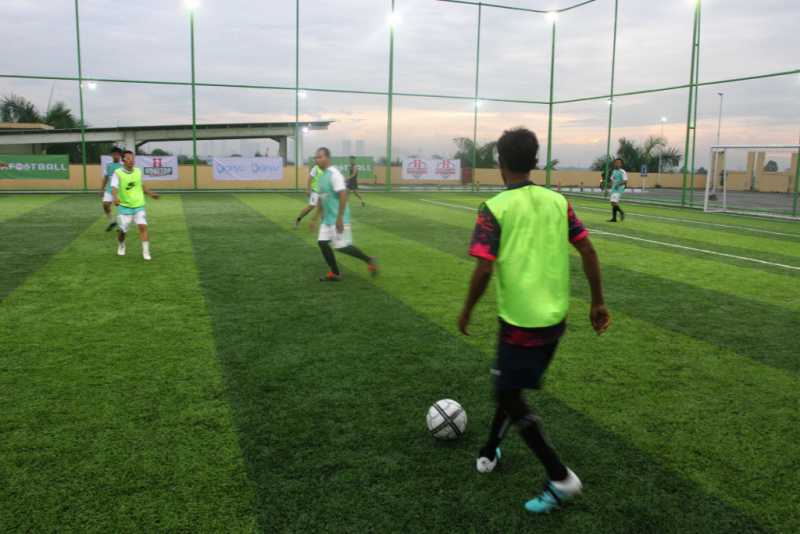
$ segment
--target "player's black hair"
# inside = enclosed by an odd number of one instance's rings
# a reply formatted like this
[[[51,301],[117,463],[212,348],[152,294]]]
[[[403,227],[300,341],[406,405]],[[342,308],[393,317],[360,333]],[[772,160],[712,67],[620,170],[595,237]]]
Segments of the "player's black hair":
[[[113,154],[114,153],[118,153],[122,154],[122,149],[119,148],[119,147],[113,146],[110,152]]]
[[[123,157],[128,154],[134,155],[134,152],[130,150],[126,150],[122,152]]]
[[[317,149],[317,152],[322,152],[326,157],[330,158],[331,156],[330,150],[326,147],[321,147]]]
[[[497,142],[497,148],[500,166],[514,172],[525,173],[535,169],[538,162],[537,153],[538,155],[539,145],[537,137],[532,131],[522,127],[519,127],[505,131]]]
[[[624,168],[625,163],[623,159],[624,158],[616,157],[612,162],[620,161]]]

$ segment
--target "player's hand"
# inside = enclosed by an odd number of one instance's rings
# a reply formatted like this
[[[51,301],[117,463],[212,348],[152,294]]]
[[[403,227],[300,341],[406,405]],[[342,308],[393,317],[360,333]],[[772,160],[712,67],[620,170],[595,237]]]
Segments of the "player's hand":
[[[161,196],[157,193],[153,192],[151,194],[151,198],[155,199],[159,199],[160,197]]]
[[[609,328],[611,321],[610,315],[605,305],[593,305],[590,310],[590,320],[595,331],[599,335],[601,335]]]
[[[119,199],[115,199],[113,202],[115,206],[119,206],[120,205],[120,201]]]
[[[459,330],[463,335],[468,336],[470,335],[468,331],[468,326],[470,319],[470,314],[465,310],[463,310],[460,315],[458,319],[458,326]]]
[[[335,228],[336,226],[336,232],[340,234],[344,232],[344,227],[343,220],[340,216],[336,221]]]
[[[313,234],[317,229],[317,221],[316,219],[312,219],[309,224],[309,229]]]

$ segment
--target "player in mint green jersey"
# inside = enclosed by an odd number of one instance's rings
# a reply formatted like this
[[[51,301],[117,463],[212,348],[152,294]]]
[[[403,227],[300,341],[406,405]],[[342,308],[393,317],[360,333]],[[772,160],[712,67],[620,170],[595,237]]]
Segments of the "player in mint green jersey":
[[[117,206],[118,218],[118,248],[117,255],[124,256],[126,252],[125,238],[131,222],[137,224],[142,245],[143,258],[147,261],[151,260],[148,231],[145,209],[145,195],[155,199],[159,198],[158,194],[148,189],[143,183],[143,174],[141,169],[134,166],[135,158],[133,152],[126,150],[123,154],[123,167],[116,170],[111,179],[111,183],[113,202]]]
[[[612,218],[607,222],[617,222],[617,213],[620,214],[621,221],[625,221],[625,214],[620,205],[621,198],[627,186],[628,178],[626,171],[624,169],[624,161],[620,158],[613,160],[613,169],[610,180],[611,188],[610,200],[612,207]]]
[[[121,158],[122,154],[121,149],[114,147],[111,152],[112,162],[106,165],[103,176],[102,195],[102,206],[109,223],[106,229],[107,232],[112,230],[117,224],[114,220],[112,209],[113,198],[111,188],[111,179],[117,169],[122,168]]]
[[[319,202],[318,185],[319,179],[323,173],[317,164],[310,169],[307,185],[308,201],[308,205],[303,208],[297,217],[295,223],[295,229],[297,229],[302,219],[309,213],[316,208]]]
[[[496,405],[489,438],[479,453],[476,466],[479,473],[488,473],[494,470],[500,458],[500,444],[511,424],[516,427],[519,434],[544,467],[548,480],[542,493],[525,504],[526,510],[536,513],[551,511],[580,493],[583,485],[577,475],[564,464],[542,430],[541,421],[525,401],[523,390],[541,388],[542,378],[554,358],[559,341],[565,330],[570,301],[570,245],[579,251],[591,291],[590,322],[599,335],[608,328],[610,317],[604,304],[599,261],[588,236],[588,231],[577,217],[567,199],[555,191],[535,185],[531,180],[531,172],[537,166],[538,140],[531,130],[519,128],[504,132],[497,143],[501,175],[507,189],[485,202],[480,209],[469,253],[477,259],[465,304],[458,321],[460,331],[467,336],[471,313],[494,273],[496,277],[496,297],[500,327],[496,357],[492,370]]]
[[[337,281],[341,279],[341,275],[333,249],[361,260],[367,264],[369,272],[374,276],[378,274],[378,267],[376,259],[367,255],[353,244],[352,231],[350,220],[350,210],[347,204],[348,196],[345,178],[337,168],[332,166],[329,148],[322,147],[316,151],[315,160],[318,167],[323,171],[318,183],[319,201],[318,210],[311,224],[313,230],[318,219],[322,219],[319,229],[318,244],[324,258],[329,267],[329,272],[320,278],[320,281]]]

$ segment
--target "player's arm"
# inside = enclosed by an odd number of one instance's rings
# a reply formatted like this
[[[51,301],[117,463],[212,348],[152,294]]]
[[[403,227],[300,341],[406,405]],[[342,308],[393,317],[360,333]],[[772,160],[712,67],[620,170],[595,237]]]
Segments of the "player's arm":
[[[468,335],[468,325],[474,308],[484,293],[493,273],[493,265],[497,258],[500,241],[500,226],[489,208],[485,204],[480,207],[469,250],[469,254],[477,259],[476,266],[471,277],[467,296],[461,313],[458,320],[459,329],[463,335]]]
[[[158,199],[160,195],[154,191],[150,190],[148,187],[143,184],[142,183],[142,188],[145,194],[151,198],[156,199]]]
[[[312,186],[313,176],[309,173],[307,181],[307,185],[306,190],[307,194],[310,195],[312,191]]]
[[[469,335],[468,330],[468,326],[473,309],[485,292],[493,272],[493,262],[484,258],[477,258],[477,262],[470,281],[467,297],[458,322],[460,332],[465,335]]]
[[[336,230],[340,233],[344,232],[344,226],[343,219],[346,207],[348,196],[346,188],[341,190],[337,192],[339,199],[339,208],[336,221]]]
[[[602,284],[601,270],[598,256],[589,238],[586,237],[572,244],[579,253],[582,260],[583,270],[590,286],[591,296],[590,319],[592,326],[598,335],[604,333],[608,328],[611,322],[610,315],[605,305]]]
[[[119,188],[119,178],[114,174],[111,178],[111,188],[112,200],[114,205],[119,206],[120,202],[118,194]]]

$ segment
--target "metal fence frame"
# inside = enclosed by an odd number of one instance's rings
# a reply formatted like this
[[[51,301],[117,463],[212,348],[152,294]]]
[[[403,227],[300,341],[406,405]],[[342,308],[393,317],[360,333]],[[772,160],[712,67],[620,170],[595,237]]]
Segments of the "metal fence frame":
[[[795,69],[734,78],[700,82],[699,71],[702,0],[694,0],[694,14],[692,38],[691,65],[688,82],[685,84],[623,92],[615,92],[615,79],[619,6],[619,0],[613,0],[613,18],[612,51],[609,94],[557,100],[554,89],[557,15],[580,8],[599,0],[585,0],[559,10],[547,11],[465,0],[435,0],[444,3],[474,6],[477,12],[475,77],[473,97],[452,95],[399,92],[394,91],[394,60],[396,0],[387,0],[390,4],[388,86],[386,91],[373,91],[338,88],[305,87],[300,85],[300,0],[295,0],[295,82],[293,86],[213,83],[197,82],[195,72],[195,14],[193,9],[188,9],[191,73],[189,81],[137,80],[106,78],[84,78],[81,55],[80,0],[74,0],[77,76],[42,76],[7,73],[0,73],[0,78],[64,81],[75,81],[78,85],[80,108],[81,146],[84,190],[88,190],[87,183],[84,102],[84,82],[100,82],[180,86],[192,86],[192,133],[193,189],[197,191],[197,146],[196,87],[215,87],[295,91],[295,140],[294,144],[295,188],[300,189],[299,175],[300,93],[306,91],[387,96],[386,166],[385,185],[387,191],[392,191],[392,127],[394,96],[472,100],[474,109],[473,142],[476,148],[480,101],[548,105],[546,172],[546,185],[551,185],[553,112],[555,105],[600,100],[607,100],[609,104],[606,152],[606,173],[611,155],[611,136],[615,97],[629,96],[689,89],[686,126],[681,205],[692,206],[694,202],[695,157],[698,91],[699,87],[800,74],[800,69]],[[552,26],[550,43],[549,96],[547,101],[480,97],[480,64],[481,24],[484,8],[534,13],[549,17]],[[794,182],[793,205],[793,216],[797,216],[800,179],[800,163],[798,163]],[[473,170],[477,151],[473,149]]]

